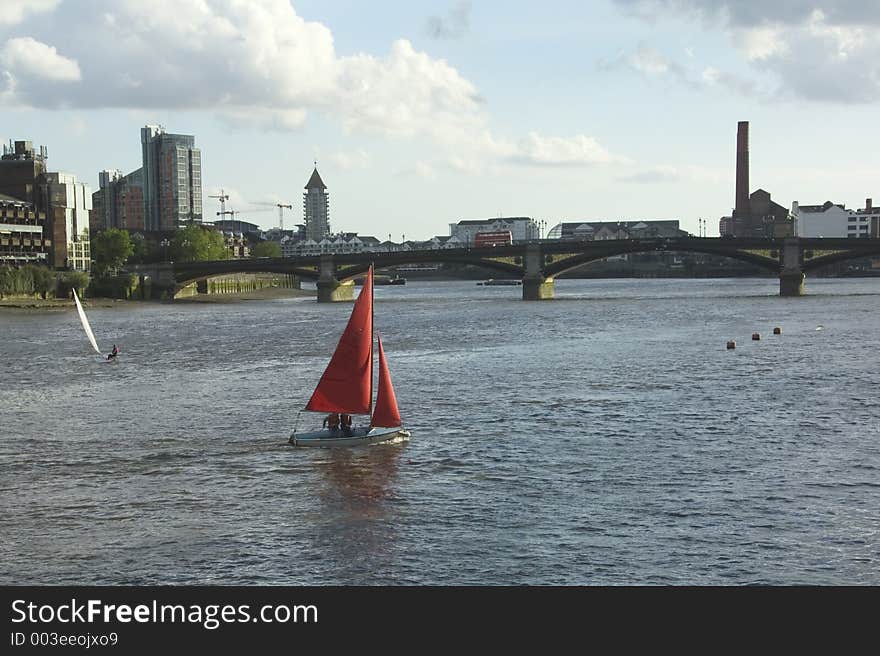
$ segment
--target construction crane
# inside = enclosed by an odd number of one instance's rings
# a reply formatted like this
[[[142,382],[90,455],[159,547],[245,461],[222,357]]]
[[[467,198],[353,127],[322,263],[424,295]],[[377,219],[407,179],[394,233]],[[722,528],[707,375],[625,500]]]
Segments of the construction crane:
[[[287,208],[288,209],[292,209],[292,204],[275,203],[279,210],[279,228],[283,233],[284,228],[283,213],[283,209]]]
[[[279,212],[279,228],[283,231],[284,227],[283,214],[283,209],[292,209],[292,205],[276,202],[257,202],[254,204],[265,206],[277,207]],[[250,210],[253,211],[267,211],[265,210]]]
[[[229,199],[229,195],[225,193],[224,189],[221,187],[220,195],[216,195],[208,196],[210,198],[215,198],[219,199],[221,210],[217,215],[226,215],[227,213],[225,209],[225,202]]]

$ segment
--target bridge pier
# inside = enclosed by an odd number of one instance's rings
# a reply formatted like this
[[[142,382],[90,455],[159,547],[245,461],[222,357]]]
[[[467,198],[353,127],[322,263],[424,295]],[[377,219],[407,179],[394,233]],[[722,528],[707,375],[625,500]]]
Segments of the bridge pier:
[[[528,244],[524,258],[524,264],[525,274],[522,281],[522,300],[529,301],[552,300],[555,294],[555,279],[545,277],[543,273],[543,255],[539,244]]]
[[[341,302],[354,301],[354,280],[340,282],[336,277],[336,267],[334,261],[333,255],[322,255],[320,258],[319,269],[319,278],[316,284],[317,290],[317,301],[320,303]]]
[[[805,275],[802,269],[802,252],[798,238],[785,238],[781,254],[782,264],[782,270],[779,277],[780,281],[780,296],[787,297],[803,296],[805,289]]]
[[[780,274],[780,296],[785,297],[804,296],[805,286],[805,273],[795,270],[783,270]]]
[[[532,278],[524,278],[522,282],[522,300],[527,301],[553,300],[555,296],[555,281],[551,278],[547,279],[542,277]]]
[[[354,300],[354,292],[355,286],[353,280],[344,282],[340,282],[336,279],[329,281],[318,280],[316,284],[317,288],[317,301],[320,303],[343,302],[349,302]]]

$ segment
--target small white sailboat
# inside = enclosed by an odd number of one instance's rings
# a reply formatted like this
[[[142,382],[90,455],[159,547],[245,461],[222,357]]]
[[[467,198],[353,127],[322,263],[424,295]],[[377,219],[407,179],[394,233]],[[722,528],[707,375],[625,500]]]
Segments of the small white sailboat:
[[[101,356],[99,361],[106,362],[116,362],[116,357],[110,358],[106,357],[99,348],[95,337],[81,303],[76,293],[75,289],[72,290],[79,317],[87,337],[91,345],[97,354]]]
[[[369,426],[353,427],[347,432],[340,428],[330,428],[302,433],[292,432],[288,442],[295,446],[313,446],[330,447],[374,444],[410,437],[410,432],[403,427],[382,343],[377,332],[379,372],[375,407],[372,403],[373,379],[373,269],[371,265],[346,328],[327,367],[306,407],[306,411],[345,415],[370,414]]]

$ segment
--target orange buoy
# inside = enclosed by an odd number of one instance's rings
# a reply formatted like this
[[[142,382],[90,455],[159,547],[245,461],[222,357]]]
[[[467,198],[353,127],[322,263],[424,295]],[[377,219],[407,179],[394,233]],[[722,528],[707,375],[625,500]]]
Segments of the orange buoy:
[[[774,327],[773,332],[774,335],[781,335],[781,328],[779,327]]]
[[[726,348],[729,350],[735,349],[737,343],[733,340],[729,340],[727,343]]]
[[[752,340],[757,341],[761,339],[760,334],[756,332],[752,334]]]

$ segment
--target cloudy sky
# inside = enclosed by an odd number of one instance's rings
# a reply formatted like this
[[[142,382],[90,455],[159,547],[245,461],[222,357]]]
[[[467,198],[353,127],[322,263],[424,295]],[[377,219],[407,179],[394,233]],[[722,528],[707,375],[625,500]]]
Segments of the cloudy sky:
[[[752,190],[763,187],[782,205],[837,202],[861,208],[867,196],[880,203],[880,2],[873,0],[691,0],[499,1],[221,0],[1,0],[0,5],[0,140],[25,139],[48,146],[50,169],[73,173],[96,189],[98,170],[115,167],[127,173],[140,166],[139,127],[159,123],[170,132],[194,134],[202,153],[205,196],[224,188],[232,197],[227,207],[268,228],[277,222],[277,213],[264,203],[293,203],[285,224],[301,222],[301,195],[315,159],[331,194],[331,228],[397,239],[447,234],[449,222],[498,216],[531,216],[553,225],[564,220],[679,219],[683,227],[697,235],[700,217],[707,219],[711,236],[733,204],[736,122],[750,120]],[[206,199],[206,218],[220,208],[215,200]]]

